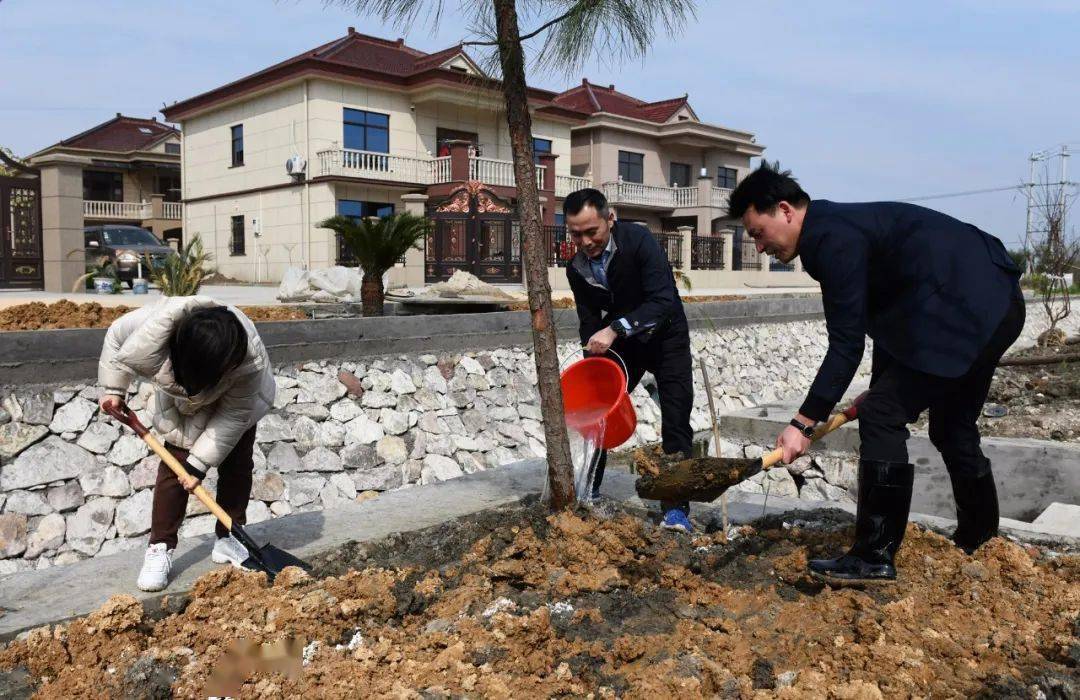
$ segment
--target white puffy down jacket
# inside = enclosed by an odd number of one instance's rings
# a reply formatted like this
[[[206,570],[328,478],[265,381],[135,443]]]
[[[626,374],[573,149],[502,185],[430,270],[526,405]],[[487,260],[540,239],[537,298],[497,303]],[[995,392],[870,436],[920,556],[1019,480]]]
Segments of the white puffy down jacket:
[[[187,314],[197,309],[221,305],[207,297],[171,297],[126,314],[113,322],[107,332],[99,363],[99,383],[107,393],[124,397],[134,377],[153,383],[154,390],[147,407],[155,430],[167,442],[190,451],[189,463],[205,471],[218,466],[233,449],[242,435],[272,409],[276,387],[268,354],[252,322],[238,308],[226,306],[241,322],[248,336],[247,358],[239,367],[226,375],[219,384],[191,397],[175,382],[169,355],[169,339],[175,325]]]

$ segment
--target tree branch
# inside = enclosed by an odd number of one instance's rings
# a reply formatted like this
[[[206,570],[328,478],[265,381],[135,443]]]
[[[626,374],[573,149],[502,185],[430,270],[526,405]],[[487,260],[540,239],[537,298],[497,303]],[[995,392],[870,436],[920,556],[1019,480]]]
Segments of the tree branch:
[[[534,37],[553,26],[563,21],[576,12],[579,5],[591,2],[591,0],[583,0],[562,15],[546,23],[530,33],[520,36],[519,41],[524,41]],[[494,41],[472,41],[468,42],[463,42],[461,46],[498,46],[500,42]]]

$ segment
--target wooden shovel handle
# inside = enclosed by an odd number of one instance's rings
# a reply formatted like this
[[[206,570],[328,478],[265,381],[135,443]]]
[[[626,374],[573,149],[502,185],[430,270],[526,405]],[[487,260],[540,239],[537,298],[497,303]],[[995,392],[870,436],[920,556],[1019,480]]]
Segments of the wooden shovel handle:
[[[185,479],[191,476],[180,461],[173,456],[141,422],[133,411],[125,404],[121,403],[118,409],[106,411],[114,418],[131,429],[144,440],[152,450],[174,473],[179,478]],[[202,504],[228,529],[232,530],[233,520],[220,506],[200,483],[193,492]]]
[[[867,392],[862,392],[847,409],[832,416],[824,423],[817,428],[811,441],[814,442],[837,429],[841,426],[857,419],[858,406],[865,397]],[[781,462],[783,455],[783,450],[779,447],[765,454],[762,458],[763,470],[767,470]]]

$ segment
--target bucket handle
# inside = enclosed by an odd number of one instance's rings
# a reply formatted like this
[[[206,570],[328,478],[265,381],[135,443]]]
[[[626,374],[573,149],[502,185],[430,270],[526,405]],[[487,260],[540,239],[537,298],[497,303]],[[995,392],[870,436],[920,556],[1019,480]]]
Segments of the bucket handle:
[[[626,393],[630,394],[629,379],[629,374],[628,367],[624,360],[617,352],[610,348],[606,351],[617,358],[623,370],[626,381]],[[568,360],[572,359],[577,353],[586,349],[586,346],[582,346],[573,351],[564,359],[560,363],[559,368],[561,373],[565,367]]]

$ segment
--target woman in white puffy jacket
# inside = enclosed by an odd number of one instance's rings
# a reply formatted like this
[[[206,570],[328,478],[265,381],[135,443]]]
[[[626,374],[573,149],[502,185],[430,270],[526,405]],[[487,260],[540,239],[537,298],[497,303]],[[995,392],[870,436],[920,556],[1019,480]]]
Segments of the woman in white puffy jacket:
[[[120,405],[135,377],[154,386],[147,408],[154,429],[171,453],[185,464],[192,477],[183,484],[164,463],[160,463],[154,491],[150,540],[138,581],[140,590],[157,591],[166,587],[177,537],[189,496],[209,469],[218,469],[217,501],[234,520],[243,525],[252,484],[255,425],[273,406],[275,384],[268,354],[252,322],[239,310],[199,297],[170,297],[120,317],[108,329],[99,364],[99,383],[105,392],[99,402],[104,411]],[[212,557],[215,562],[239,565],[248,556],[244,547],[219,523]]]

